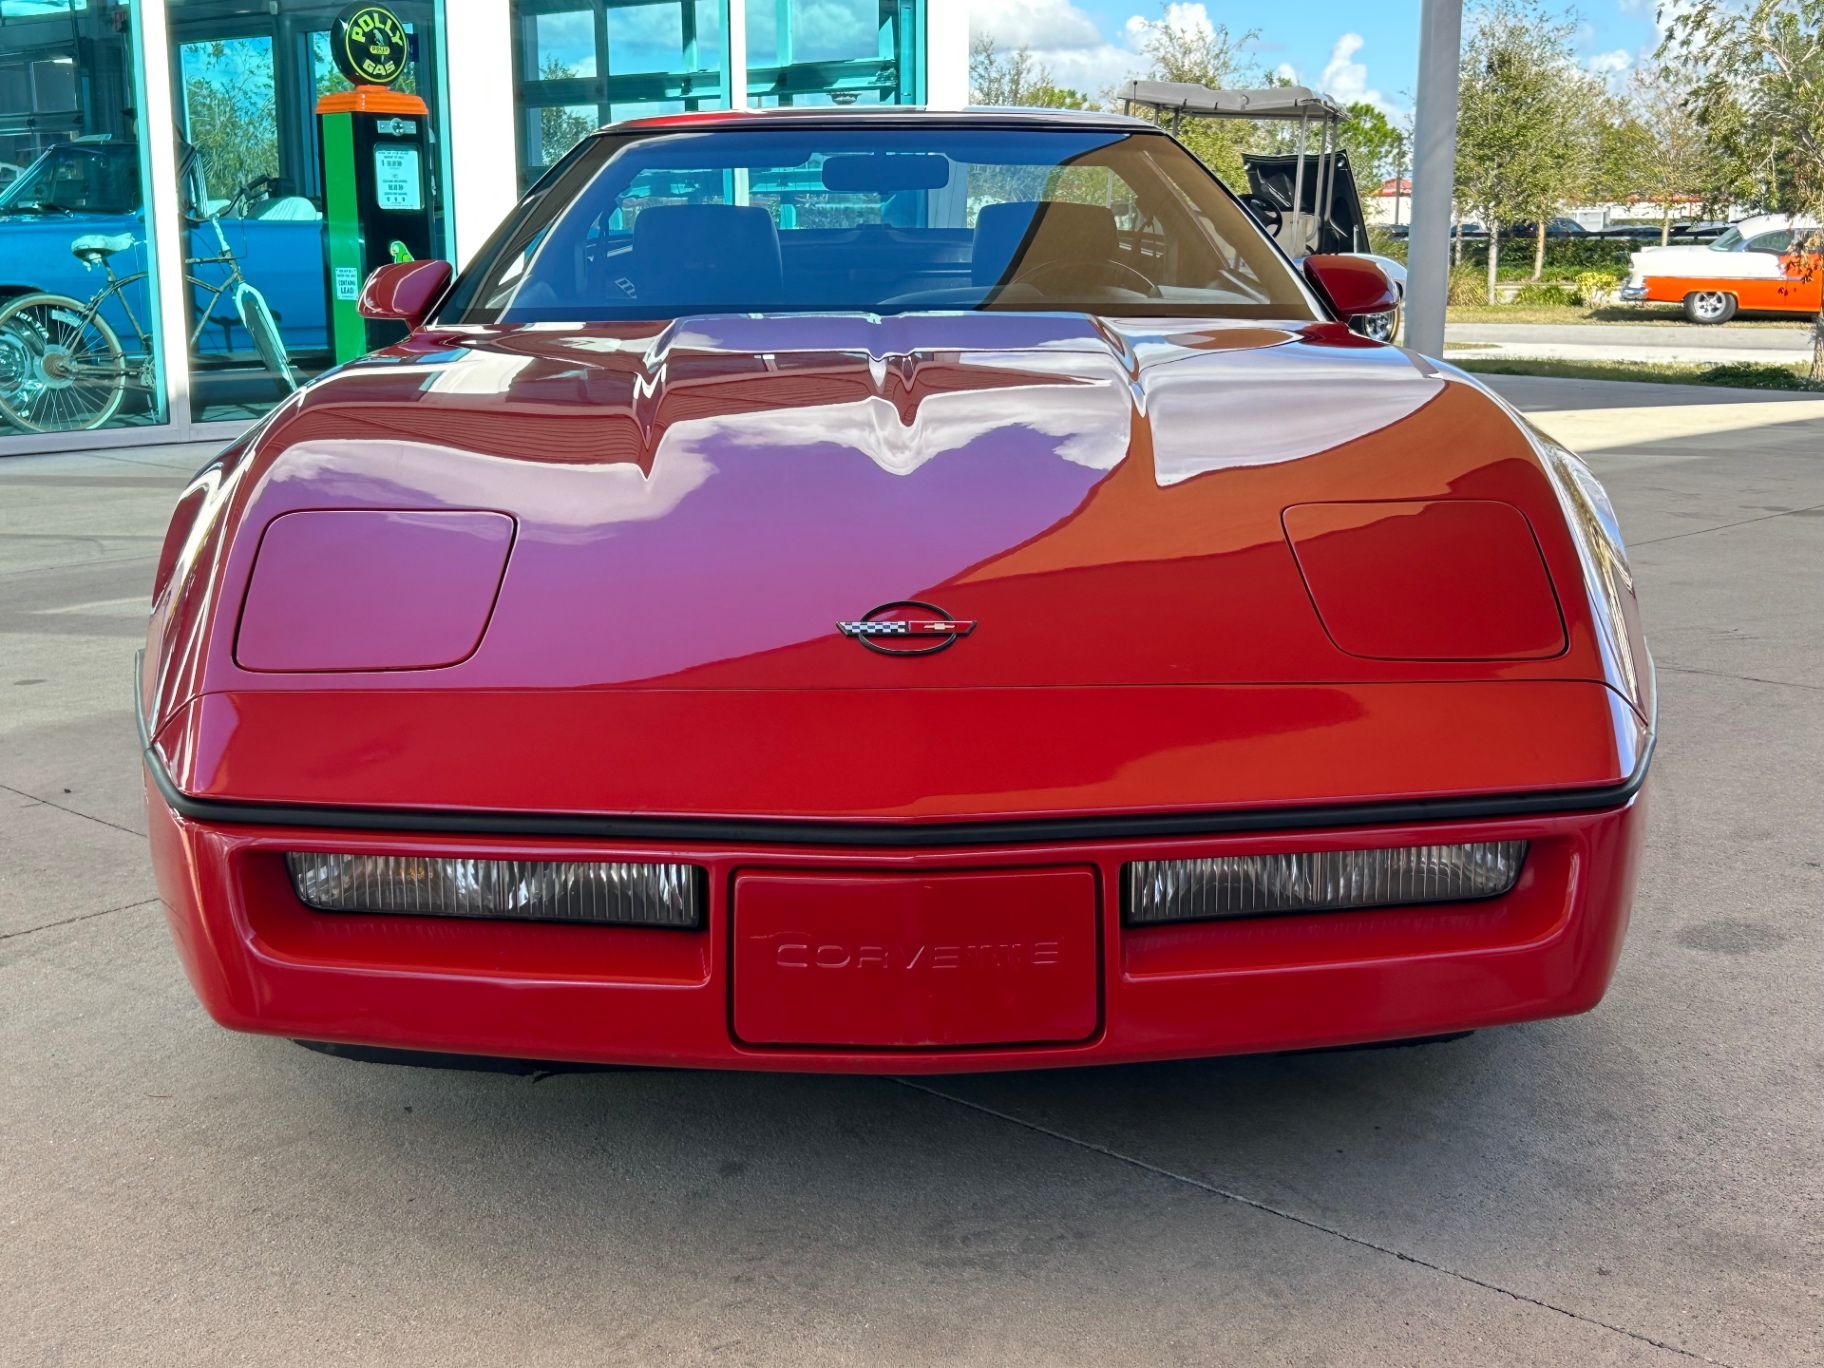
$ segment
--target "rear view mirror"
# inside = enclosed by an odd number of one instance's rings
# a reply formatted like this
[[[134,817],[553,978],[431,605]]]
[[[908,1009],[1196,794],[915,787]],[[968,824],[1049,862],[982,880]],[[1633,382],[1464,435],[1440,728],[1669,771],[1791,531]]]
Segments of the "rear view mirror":
[[[831,156],[821,167],[824,188],[831,191],[891,193],[910,190],[937,190],[949,185],[951,161],[941,154],[908,154],[877,153]]]

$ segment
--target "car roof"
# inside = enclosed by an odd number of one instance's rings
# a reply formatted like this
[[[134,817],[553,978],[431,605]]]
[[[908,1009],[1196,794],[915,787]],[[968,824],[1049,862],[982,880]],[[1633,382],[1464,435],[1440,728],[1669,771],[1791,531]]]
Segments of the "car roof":
[[[1806,216],[1796,216],[1784,214],[1761,214],[1744,219],[1731,224],[1746,237],[1752,237],[1762,233],[1799,227],[1815,226],[1815,221]]]
[[[797,107],[709,111],[651,116],[609,124],[600,132],[697,127],[728,129],[800,127],[900,126],[928,128],[949,127],[1046,127],[1067,130],[1102,128],[1126,131],[1160,131],[1157,126],[1139,118],[1105,111],[983,107],[954,110],[931,110],[916,106],[884,105],[863,107]]]

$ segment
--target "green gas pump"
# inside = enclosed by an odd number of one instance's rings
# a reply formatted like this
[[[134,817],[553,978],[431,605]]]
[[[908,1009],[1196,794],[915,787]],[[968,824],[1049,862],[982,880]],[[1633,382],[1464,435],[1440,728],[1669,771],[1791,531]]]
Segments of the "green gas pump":
[[[333,60],[355,89],[323,95],[316,103],[324,181],[327,312],[332,352],[338,364],[398,339],[402,325],[361,319],[357,306],[362,285],[373,270],[386,263],[434,257],[428,107],[419,96],[390,88],[406,73],[410,38],[403,23],[384,5],[351,4],[338,15],[330,35]]]

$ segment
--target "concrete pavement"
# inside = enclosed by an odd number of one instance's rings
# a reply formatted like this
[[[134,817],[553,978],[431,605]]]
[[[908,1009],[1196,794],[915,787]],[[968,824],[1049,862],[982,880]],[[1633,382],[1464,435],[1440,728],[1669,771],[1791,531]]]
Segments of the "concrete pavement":
[[[1803,319],[1788,327],[1746,327],[1693,325],[1466,323],[1448,325],[1446,335],[1446,357],[1484,359],[1503,357],[1545,359],[1713,364],[1739,362],[1788,365],[1809,362],[1811,355],[1810,327]]]
[[[1708,390],[1497,379],[1546,428],[1583,444],[1621,509],[1660,671],[1662,740],[1650,793],[1651,835],[1628,945],[1614,989],[1597,1012],[1425,1048],[918,1081],[652,1072],[506,1077],[355,1064],[220,1030],[198,1008],[175,962],[146,868],[127,675],[164,515],[200,452],[0,461],[0,1325],[0,1364],[886,1364],[1791,1365],[1824,1359],[1820,1297],[1820,821],[1824,805],[1824,417],[1809,402]]]

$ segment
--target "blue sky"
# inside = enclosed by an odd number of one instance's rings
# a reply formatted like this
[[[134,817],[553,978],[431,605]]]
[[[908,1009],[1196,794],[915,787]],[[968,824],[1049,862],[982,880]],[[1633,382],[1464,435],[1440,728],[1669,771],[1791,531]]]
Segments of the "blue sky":
[[[1188,18],[1227,25],[1232,33],[1260,30],[1252,48],[1264,68],[1284,68],[1297,80],[1348,100],[1368,98],[1395,115],[1409,110],[1416,69],[1419,0],[1299,0],[1269,4],[1259,0],[1208,0],[1173,6]],[[1145,59],[1135,51],[1134,21],[1162,17],[1158,0],[971,0],[972,29],[994,34],[1001,47],[1030,46],[1061,83],[1095,93],[1128,75],[1144,75]],[[1579,56],[1588,65],[1617,79],[1657,45],[1655,14],[1659,0],[1588,0],[1582,5],[1568,6],[1579,20]]]

